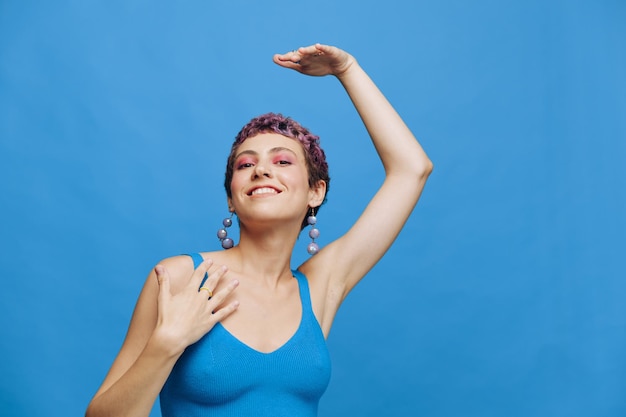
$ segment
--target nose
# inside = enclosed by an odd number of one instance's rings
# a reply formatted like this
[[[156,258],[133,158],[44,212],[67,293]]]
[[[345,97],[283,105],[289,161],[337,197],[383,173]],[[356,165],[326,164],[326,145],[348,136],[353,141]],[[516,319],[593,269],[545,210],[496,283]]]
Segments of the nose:
[[[266,164],[260,162],[255,165],[255,167],[253,173],[254,178],[258,178],[263,177],[271,178],[271,168],[266,166]]]

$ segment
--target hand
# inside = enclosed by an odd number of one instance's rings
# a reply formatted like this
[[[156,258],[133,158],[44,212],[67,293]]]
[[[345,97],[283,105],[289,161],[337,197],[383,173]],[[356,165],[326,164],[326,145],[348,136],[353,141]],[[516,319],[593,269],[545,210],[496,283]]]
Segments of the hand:
[[[158,319],[156,329],[168,344],[176,351],[182,352],[186,347],[196,342],[213,328],[215,324],[234,312],[239,305],[238,301],[233,301],[226,305],[221,305],[227,296],[237,287],[238,281],[234,280],[226,285],[219,291],[212,293],[228,271],[226,267],[214,268],[210,273],[202,288],[206,288],[209,290],[199,290],[203,278],[212,265],[212,260],[206,260],[199,265],[192,274],[186,286],[177,295],[172,295],[170,289],[170,275],[164,265],[156,265],[155,271],[159,285],[159,292],[157,302]]]
[[[307,75],[316,76],[334,75],[340,78],[356,61],[351,55],[340,49],[332,46],[317,44],[307,47],[301,47],[285,54],[275,54],[272,61],[283,67],[292,69]]]

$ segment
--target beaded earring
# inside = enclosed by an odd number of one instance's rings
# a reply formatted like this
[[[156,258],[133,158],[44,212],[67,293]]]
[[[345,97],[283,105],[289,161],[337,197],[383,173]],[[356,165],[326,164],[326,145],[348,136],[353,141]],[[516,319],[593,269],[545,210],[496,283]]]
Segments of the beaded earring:
[[[307,251],[311,256],[316,254],[319,250],[319,245],[314,241],[319,237],[320,233],[318,229],[315,226],[317,220],[314,214],[314,210],[315,209],[311,208],[311,214],[307,218],[307,223],[312,227],[309,232],[309,236],[312,240],[307,247]]]
[[[223,219],[222,223],[224,227],[218,230],[217,236],[221,242],[221,246],[225,249],[231,249],[234,245],[234,241],[229,237],[226,229],[232,226],[232,218],[235,212],[231,212],[230,217]]]

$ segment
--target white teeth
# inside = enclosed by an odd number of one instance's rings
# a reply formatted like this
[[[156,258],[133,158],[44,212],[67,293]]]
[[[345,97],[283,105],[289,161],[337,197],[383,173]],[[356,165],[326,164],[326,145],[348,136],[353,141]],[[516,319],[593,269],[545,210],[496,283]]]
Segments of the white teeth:
[[[264,187],[262,188],[258,188],[252,191],[251,195],[268,194],[277,194],[277,192],[275,189],[268,187]]]

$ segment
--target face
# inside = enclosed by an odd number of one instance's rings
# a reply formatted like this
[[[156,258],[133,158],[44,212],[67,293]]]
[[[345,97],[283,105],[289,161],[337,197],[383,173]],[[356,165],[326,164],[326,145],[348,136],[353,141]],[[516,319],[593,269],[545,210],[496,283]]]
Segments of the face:
[[[234,161],[231,188],[231,197],[228,202],[231,209],[237,212],[238,217],[245,223],[252,221],[293,220],[299,224],[309,207],[317,207],[323,200],[325,185],[323,181],[314,189],[309,188],[307,166],[302,146],[296,140],[274,133],[264,133],[245,140],[238,148]]]

